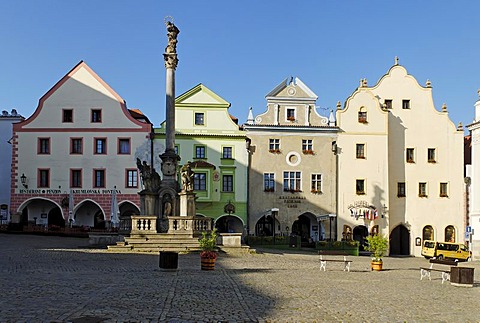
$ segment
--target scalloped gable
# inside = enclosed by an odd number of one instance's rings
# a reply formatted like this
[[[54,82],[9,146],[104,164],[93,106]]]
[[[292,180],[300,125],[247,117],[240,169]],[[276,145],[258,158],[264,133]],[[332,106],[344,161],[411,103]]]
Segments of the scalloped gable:
[[[297,94],[293,97],[311,98],[309,99],[317,100],[318,96],[304,83],[297,77],[293,78],[294,77],[290,77],[285,79],[270,92],[265,96],[267,99],[270,98],[287,96],[285,91],[288,86],[293,83],[297,90]]]
[[[228,102],[201,83],[177,97],[175,101],[176,107],[201,106],[210,107],[230,108],[230,103]]]

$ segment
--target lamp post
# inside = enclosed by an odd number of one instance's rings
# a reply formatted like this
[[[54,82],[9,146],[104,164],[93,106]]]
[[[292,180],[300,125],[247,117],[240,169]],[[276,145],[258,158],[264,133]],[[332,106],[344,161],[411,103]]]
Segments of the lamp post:
[[[278,213],[279,209],[277,208],[272,208],[271,211],[273,222],[272,226],[273,238],[273,244],[275,245],[276,240],[275,237],[275,228],[276,224],[275,222],[276,214]]]
[[[22,185],[23,185],[25,189],[28,189],[27,178],[23,172],[21,177],[20,177]]]

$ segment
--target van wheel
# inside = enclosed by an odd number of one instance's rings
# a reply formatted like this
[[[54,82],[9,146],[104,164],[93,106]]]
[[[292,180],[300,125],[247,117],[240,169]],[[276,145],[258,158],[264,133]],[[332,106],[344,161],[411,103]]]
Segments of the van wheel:
[[[437,259],[439,260],[443,260],[444,259],[443,255],[438,255]]]

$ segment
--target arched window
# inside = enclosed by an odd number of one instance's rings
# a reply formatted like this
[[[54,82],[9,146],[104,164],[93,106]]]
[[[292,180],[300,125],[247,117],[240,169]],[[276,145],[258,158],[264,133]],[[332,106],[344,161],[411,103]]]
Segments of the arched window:
[[[455,242],[455,228],[451,225],[450,225],[445,228],[445,242]]]
[[[423,228],[423,235],[422,233],[423,240],[434,240],[434,230],[432,226],[428,225]]]
[[[343,229],[342,237],[344,241],[351,241],[353,239],[352,234],[352,228],[349,226],[344,224]]]
[[[367,123],[367,109],[365,107],[361,107],[359,110],[358,115],[358,122],[361,123]]]

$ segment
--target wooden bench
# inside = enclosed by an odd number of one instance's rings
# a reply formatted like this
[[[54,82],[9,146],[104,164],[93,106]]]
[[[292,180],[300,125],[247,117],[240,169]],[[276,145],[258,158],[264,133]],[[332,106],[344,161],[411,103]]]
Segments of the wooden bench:
[[[343,260],[337,259],[323,259],[323,257],[324,256],[320,255],[320,270],[322,270],[326,271],[326,266],[327,262],[332,262],[343,263],[343,271],[350,271],[350,265],[352,261],[351,260],[347,260],[347,257],[345,256],[344,255]]]
[[[420,272],[421,276],[420,277],[421,281],[424,277],[428,277],[430,281],[431,279],[431,273],[432,271],[437,272],[441,272],[442,276],[442,284],[446,281],[450,281],[450,267],[453,266],[457,266],[459,262],[455,261],[439,259],[432,258],[429,262],[430,262],[430,266],[428,267],[420,267]],[[433,268],[433,264],[437,264],[445,266],[449,266],[448,270],[446,267],[441,268]]]

